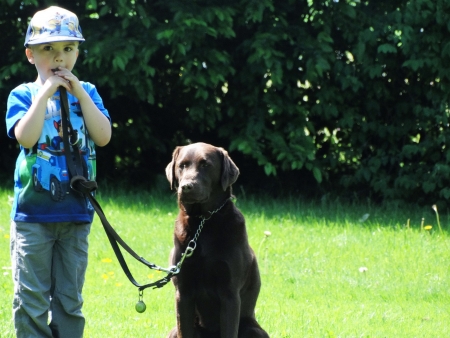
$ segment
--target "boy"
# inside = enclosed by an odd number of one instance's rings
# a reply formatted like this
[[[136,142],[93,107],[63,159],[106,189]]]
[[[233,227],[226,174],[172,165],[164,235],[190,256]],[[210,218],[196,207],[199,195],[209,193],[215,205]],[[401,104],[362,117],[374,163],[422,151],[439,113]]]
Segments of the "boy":
[[[25,53],[29,62],[37,68],[37,79],[32,83],[23,84],[13,89],[8,98],[6,120],[8,137],[17,139],[20,145],[20,153],[16,163],[14,200],[11,215],[11,255],[14,285],[13,314],[16,337],[82,337],[85,320],[81,312],[83,301],[81,294],[87,266],[88,236],[93,218],[94,210],[86,198],[72,190],[68,185],[68,173],[63,144],[60,140],[61,105],[58,87],[64,87],[67,91],[72,128],[77,131],[78,137],[76,143],[87,162],[88,178],[95,181],[95,145],[104,146],[111,140],[111,125],[109,116],[94,85],[79,80],[72,72],[79,53],[78,46],[84,39],[75,14],[62,8],[52,6],[35,14],[31,20],[25,38]]]

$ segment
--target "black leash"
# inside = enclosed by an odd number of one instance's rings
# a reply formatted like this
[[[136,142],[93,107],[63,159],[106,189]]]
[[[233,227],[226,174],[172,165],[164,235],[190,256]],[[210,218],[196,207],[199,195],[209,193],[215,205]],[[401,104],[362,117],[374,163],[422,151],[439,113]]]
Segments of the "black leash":
[[[87,165],[82,158],[77,142],[78,140],[78,135],[73,129],[70,120],[67,93],[65,87],[60,87],[61,116],[61,120],[63,131],[63,140],[65,156],[71,179],[70,184],[71,188],[75,191],[82,194],[88,198],[91,204],[98,215],[117,258],[124,272],[132,284],[136,286],[139,290],[139,300],[136,305],[136,309],[139,313],[145,311],[145,305],[142,300],[143,294],[143,290],[150,287],[155,288],[160,288],[167,284],[174,275],[178,274],[182,263],[185,257],[190,257],[185,255],[178,265],[165,269],[147,261],[136,253],[118,234],[110,224],[107,219],[100,205],[94,197],[93,194],[98,187],[96,182],[87,179]],[[151,269],[166,272],[166,277],[154,282],[142,285],[137,282],[131,273],[121,251],[119,245],[134,258]]]

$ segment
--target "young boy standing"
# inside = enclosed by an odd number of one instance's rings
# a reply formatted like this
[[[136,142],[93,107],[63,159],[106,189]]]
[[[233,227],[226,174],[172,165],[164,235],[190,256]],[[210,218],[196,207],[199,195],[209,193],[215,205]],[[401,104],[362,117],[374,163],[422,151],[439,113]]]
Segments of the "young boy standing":
[[[20,145],[20,153],[16,162],[14,200],[11,215],[11,255],[14,285],[13,316],[17,337],[82,337],[85,321],[81,311],[83,300],[81,294],[87,266],[88,248],[88,236],[93,218],[94,211],[88,200],[84,196],[73,191],[68,185],[68,171],[61,139],[61,106],[59,88],[64,87],[67,91],[70,120],[73,130],[77,132],[78,138],[76,142],[85,160],[89,179],[95,180],[95,145],[104,146],[111,140],[111,125],[109,116],[94,85],[80,81],[72,72],[79,53],[78,45],[84,41],[76,14],[62,8],[53,6],[35,14],[31,20],[25,38],[25,53],[29,62],[37,68],[37,79],[33,82],[20,85],[11,92],[8,99],[6,120],[8,136],[16,139]]]

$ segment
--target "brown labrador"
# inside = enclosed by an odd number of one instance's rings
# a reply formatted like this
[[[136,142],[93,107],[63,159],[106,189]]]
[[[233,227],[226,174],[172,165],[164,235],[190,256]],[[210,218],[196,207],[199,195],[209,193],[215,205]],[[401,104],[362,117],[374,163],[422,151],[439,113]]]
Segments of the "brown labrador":
[[[192,145],[176,147],[171,161],[166,168],[166,174],[172,189],[177,191],[179,211],[175,224],[174,237],[174,247],[171,252],[170,264],[175,265],[179,262],[188,245],[195,248],[191,257],[185,258],[180,271],[173,279],[176,290],[176,303],[177,325],[168,335],[169,338],[189,338],[198,337],[231,338],[242,337],[269,338],[268,334],[264,331],[255,319],[255,308],[261,284],[256,257],[248,242],[244,217],[231,200],[231,186],[237,179],[240,171],[224,149],[203,143],[196,143]],[[207,218],[196,241],[195,235],[202,220]],[[188,244],[193,238],[197,245]]]

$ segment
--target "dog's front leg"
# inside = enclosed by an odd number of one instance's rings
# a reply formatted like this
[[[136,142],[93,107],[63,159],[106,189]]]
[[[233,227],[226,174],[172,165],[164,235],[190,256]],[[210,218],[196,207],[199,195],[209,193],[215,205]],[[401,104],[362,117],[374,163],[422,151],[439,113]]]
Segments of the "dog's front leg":
[[[239,293],[229,292],[221,294],[220,326],[221,338],[237,338],[238,336],[239,323],[240,313],[240,309],[241,303]]]
[[[176,306],[177,318],[178,338],[190,338],[195,337],[194,334],[195,330],[194,326],[195,318],[195,305],[193,297],[190,295],[186,295],[178,290],[176,292]]]

